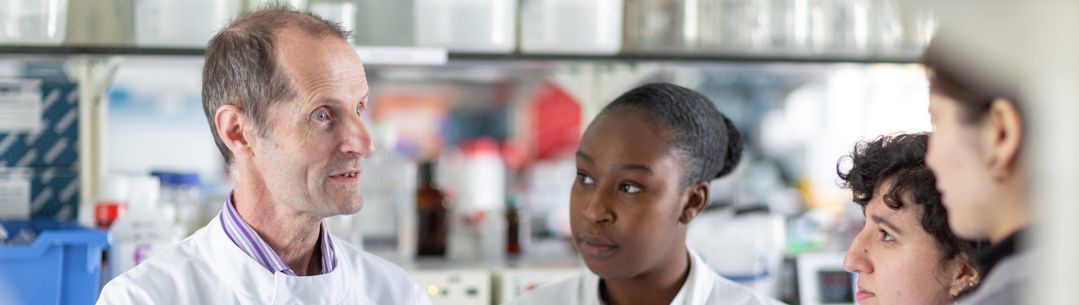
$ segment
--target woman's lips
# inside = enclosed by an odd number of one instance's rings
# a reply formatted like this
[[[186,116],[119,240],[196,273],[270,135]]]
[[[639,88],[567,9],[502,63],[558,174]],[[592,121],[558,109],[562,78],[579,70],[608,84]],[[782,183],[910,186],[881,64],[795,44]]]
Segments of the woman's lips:
[[[856,299],[859,303],[860,302],[865,299],[872,298],[870,297],[875,297],[875,293],[868,291],[863,288],[859,286],[856,295]]]
[[[619,249],[618,245],[608,239],[592,234],[582,234],[577,237],[578,248],[579,248],[581,252],[592,258],[602,258],[611,256]]]

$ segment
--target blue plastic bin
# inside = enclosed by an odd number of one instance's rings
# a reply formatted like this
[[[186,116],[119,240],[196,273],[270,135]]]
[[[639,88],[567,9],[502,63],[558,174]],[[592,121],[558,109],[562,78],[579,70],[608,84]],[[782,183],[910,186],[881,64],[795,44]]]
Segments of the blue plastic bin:
[[[0,305],[19,304],[78,305],[95,303],[100,289],[102,253],[108,246],[106,232],[80,227],[71,222],[39,221],[14,221],[1,223],[11,236],[28,227],[39,234],[30,245],[8,245],[0,246]]]

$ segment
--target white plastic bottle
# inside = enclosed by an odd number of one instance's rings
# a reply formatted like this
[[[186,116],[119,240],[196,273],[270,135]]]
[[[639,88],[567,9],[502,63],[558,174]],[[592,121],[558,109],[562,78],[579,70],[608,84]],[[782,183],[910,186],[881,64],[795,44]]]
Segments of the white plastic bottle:
[[[450,213],[451,217],[447,251],[450,258],[457,261],[479,260],[485,263],[497,263],[503,261],[506,255],[506,220],[504,216],[505,198],[505,169],[498,143],[490,139],[480,139],[462,145],[463,159],[453,183],[458,193],[453,202]]]
[[[130,193],[127,211],[112,225],[110,230],[111,248],[109,258],[109,263],[114,277],[128,270],[157,253],[168,248],[177,241],[175,224],[157,211],[157,203],[160,191],[160,181],[155,177],[132,177],[130,183]]]

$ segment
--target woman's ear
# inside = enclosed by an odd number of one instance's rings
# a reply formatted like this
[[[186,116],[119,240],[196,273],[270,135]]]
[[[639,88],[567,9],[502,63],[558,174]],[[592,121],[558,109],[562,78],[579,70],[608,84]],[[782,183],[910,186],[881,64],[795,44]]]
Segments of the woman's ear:
[[[983,126],[983,140],[989,153],[987,164],[989,171],[995,179],[1000,180],[1014,174],[1024,140],[1024,128],[1021,115],[1014,102],[1006,99],[999,98],[991,102],[989,114]]]
[[[953,267],[954,276],[952,276],[949,291],[950,296],[954,299],[962,294],[975,288],[980,282],[980,275],[976,267],[973,266],[968,255],[964,254],[960,254],[953,258],[950,263]]]
[[[688,186],[687,186],[684,203],[680,214],[679,221],[684,224],[688,224],[707,207],[709,200],[709,194],[710,184],[706,181],[702,181]]]

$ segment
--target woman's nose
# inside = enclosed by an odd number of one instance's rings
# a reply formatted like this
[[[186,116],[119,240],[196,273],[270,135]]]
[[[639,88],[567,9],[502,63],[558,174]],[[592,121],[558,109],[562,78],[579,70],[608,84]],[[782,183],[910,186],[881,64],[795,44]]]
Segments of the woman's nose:
[[[859,233],[852,242],[846,253],[843,264],[845,270],[849,272],[866,273],[873,273],[873,268],[868,256],[869,250],[866,244],[865,244],[863,235],[866,234]]]

